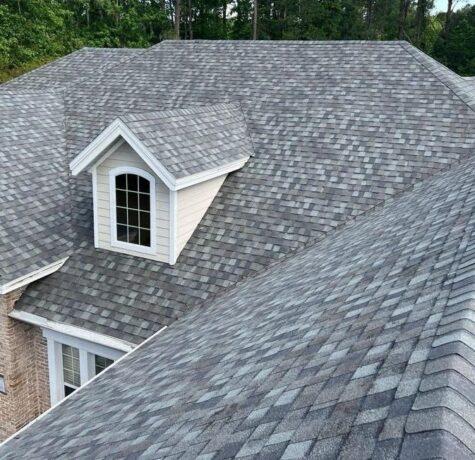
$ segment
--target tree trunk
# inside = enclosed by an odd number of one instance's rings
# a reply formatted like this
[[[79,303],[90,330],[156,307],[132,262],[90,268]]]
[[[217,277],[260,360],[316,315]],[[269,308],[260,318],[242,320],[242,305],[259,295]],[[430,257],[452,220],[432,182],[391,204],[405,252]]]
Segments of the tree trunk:
[[[366,5],[366,23],[368,35],[369,35],[369,31],[371,27],[372,23],[373,15],[373,0],[367,0]]]
[[[193,28],[192,24],[193,20],[192,5],[192,1],[190,0],[188,0],[188,11],[189,31],[189,39],[192,40],[193,40]]]
[[[176,0],[175,5],[175,39],[179,40],[180,38],[180,19],[181,21],[180,12],[180,6],[181,8],[180,0]]]
[[[254,0],[253,22],[253,40],[257,40],[257,23],[258,17],[257,19],[258,11],[258,0]]]
[[[423,47],[424,43],[423,42],[423,37],[425,30],[426,21],[427,5],[427,0],[418,0],[416,10],[416,33],[415,42],[418,47]]]
[[[444,26],[444,34],[446,35],[449,29],[453,6],[453,0],[448,0],[447,8]]]
[[[227,0],[224,0],[222,4],[223,11],[222,15],[222,19],[223,29],[225,37],[223,38],[227,38]]]
[[[399,20],[398,23],[398,38],[401,39],[401,40],[405,38],[405,27],[408,11],[410,0],[400,0]]]

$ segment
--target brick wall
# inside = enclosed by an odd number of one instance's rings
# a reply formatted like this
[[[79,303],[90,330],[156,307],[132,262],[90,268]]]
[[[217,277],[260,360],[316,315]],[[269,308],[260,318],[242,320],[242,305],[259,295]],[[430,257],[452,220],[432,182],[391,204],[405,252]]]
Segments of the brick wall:
[[[21,290],[17,290],[0,297],[0,373],[5,379],[6,394],[0,393],[0,442],[9,436],[50,407],[46,340],[42,336],[41,330],[37,327],[28,325],[8,317],[8,313],[12,310],[16,301],[21,296]]]

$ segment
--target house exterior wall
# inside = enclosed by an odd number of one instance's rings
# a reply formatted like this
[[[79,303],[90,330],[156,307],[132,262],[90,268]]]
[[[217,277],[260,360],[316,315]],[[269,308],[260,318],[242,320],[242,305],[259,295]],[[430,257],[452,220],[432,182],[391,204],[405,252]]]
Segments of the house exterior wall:
[[[153,172],[131,147],[128,143],[123,143],[116,151],[97,166],[97,182],[96,186],[97,194],[97,215],[98,247],[105,249],[164,262],[168,262],[169,258],[170,224],[169,210],[170,208],[170,194],[168,189],[165,185]],[[113,169],[118,167],[133,167],[141,169],[153,175],[156,181],[156,188],[155,192],[156,200],[156,254],[148,254],[127,249],[115,247],[111,245],[110,212],[110,183],[109,172]]]
[[[13,308],[16,301],[21,295],[22,289],[0,296],[0,374],[4,376],[5,382],[5,394],[0,393],[0,441],[5,439],[48,409],[50,405],[47,354],[46,341],[43,336],[40,328],[9,318],[8,314]]]
[[[178,255],[184,247],[205,214],[226,178],[226,174],[218,177],[186,188],[178,191],[177,198],[177,251]]]

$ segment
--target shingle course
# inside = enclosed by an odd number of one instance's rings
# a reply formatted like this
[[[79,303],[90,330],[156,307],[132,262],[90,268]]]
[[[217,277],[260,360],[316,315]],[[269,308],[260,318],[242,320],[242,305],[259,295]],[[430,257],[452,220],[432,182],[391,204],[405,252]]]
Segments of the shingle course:
[[[74,235],[71,225],[71,212],[69,204],[69,188],[66,170],[66,149],[64,127],[65,114],[62,95],[51,92],[17,91],[0,91],[0,162],[1,166],[0,191],[0,286],[60,260],[67,256],[72,248],[72,242]]]
[[[245,118],[238,104],[216,104],[214,105],[187,109],[127,114],[119,117],[144,145],[147,149],[167,170],[174,178],[178,179],[216,168],[225,166],[233,162],[250,157],[253,153],[252,145],[247,130]]]
[[[119,53],[87,50],[62,61],[54,72],[46,67],[44,77],[24,76],[21,87],[36,87],[55,78],[59,86],[80,66],[104,61],[99,72],[86,71],[84,80],[73,79],[66,92],[68,162],[115,118],[130,113],[141,113],[169,109],[201,107],[218,103],[240,103],[255,153],[243,169],[229,176],[174,267],[151,261],[137,262],[137,258],[94,249],[92,234],[91,181],[86,173],[73,181],[71,192],[74,222],[79,234],[75,241],[75,253],[58,273],[28,288],[17,309],[100,332],[136,343],[182,316],[189,308],[210,300],[216,294],[314,240],[321,239],[341,225],[422,180],[468,157],[473,147],[475,115],[453,87],[459,84],[446,68],[440,75],[400,42],[205,42],[181,43],[169,41],[147,50]],[[358,310],[378,294],[372,290],[372,280],[356,280],[347,290],[351,291],[358,282],[368,283],[368,290],[354,309],[334,312],[335,321],[352,321],[352,314],[365,323]],[[389,321],[384,314],[398,298],[389,298],[376,321],[388,330],[407,319],[399,315]],[[143,319],[134,323],[124,320],[129,316]],[[422,245],[415,254],[423,258],[425,251]],[[407,268],[406,277],[417,277]],[[418,277],[418,284],[430,281]]]
[[[189,448],[189,440],[178,430],[186,425],[186,432],[199,431],[193,455],[210,454],[220,457],[264,453],[274,456],[337,458],[473,458],[475,415],[472,402],[463,395],[473,386],[474,346],[467,340],[436,342],[447,334],[432,317],[451,315],[454,299],[461,299],[456,280],[474,254],[469,248],[475,228],[475,162],[471,160],[420,185],[388,204],[351,223],[324,240],[300,252],[220,296],[203,309],[193,311],[79,391],[0,449],[2,458],[26,457],[33,450],[41,457],[56,456],[73,458],[84,449],[84,439],[92,446],[87,455],[97,458],[123,453],[119,446],[129,446],[140,435],[140,448],[160,457],[180,455]],[[368,357],[383,361],[375,373],[353,380],[354,369],[336,377],[334,361],[342,363],[355,359],[351,351],[334,359],[335,350],[358,350],[356,354],[363,363],[371,349],[379,352]],[[392,312],[432,300],[418,315],[406,315],[403,322],[392,323],[389,328],[372,328],[372,317],[392,317]],[[427,273],[431,279],[442,279],[437,284],[423,283],[411,284],[409,273]],[[334,313],[351,308],[355,302],[361,314],[342,321]],[[427,360],[409,363],[414,351],[424,349],[431,343]],[[419,384],[414,394],[400,394],[405,382],[414,378]],[[359,300],[366,296],[369,283],[378,295],[363,307]],[[265,369],[272,369],[260,385],[253,378]],[[205,393],[215,394],[211,404],[198,402]],[[466,322],[455,322],[461,337],[468,326]],[[420,339],[428,322],[433,334]],[[300,396],[314,394],[304,407]],[[424,258],[418,256],[418,247],[426,247]],[[396,301],[389,304],[384,300],[396,293]],[[391,384],[377,385],[377,381],[390,378]],[[350,398],[341,400],[351,386]],[[252,435],[263,425],[260,437]],[[247,420],[256,420],[256,425],[248,426]],[[393,363],[394,351],[401,359]],[[444,228],[445,238],[436,238]],[[315,367],[311,374],[301,371]],[[220,321],[211,321],[219,312]],[[232,390],[240,390],[227,399]],[[462,375],[454,377],[455,368]]]

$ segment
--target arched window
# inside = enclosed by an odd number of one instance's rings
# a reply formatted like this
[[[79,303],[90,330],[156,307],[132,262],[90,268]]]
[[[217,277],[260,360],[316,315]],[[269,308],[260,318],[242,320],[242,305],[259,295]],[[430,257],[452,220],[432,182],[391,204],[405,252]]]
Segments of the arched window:
[[[111,172],[111,210],[112,218],[111,222],[113,243],[120,246],[131,245],[145,249],[152,248],[154,240],[154,230],[153,226],[155,217],[155,185],[153,176],[135,168],[118,168]]]

